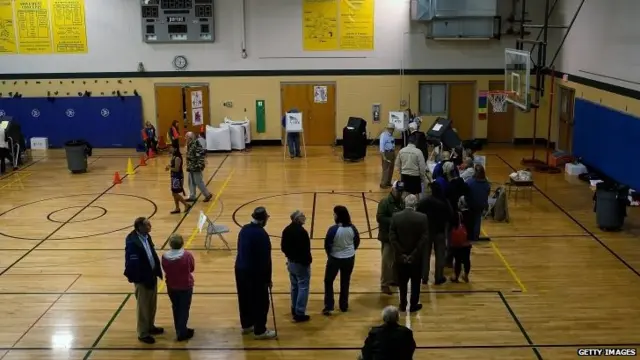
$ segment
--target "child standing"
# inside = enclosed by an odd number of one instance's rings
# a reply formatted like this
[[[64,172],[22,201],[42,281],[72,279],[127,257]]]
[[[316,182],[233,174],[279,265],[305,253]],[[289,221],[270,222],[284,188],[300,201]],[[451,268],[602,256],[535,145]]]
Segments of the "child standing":
[[[162,268],[164,269],[167,289],[172,305],[173,316],[175,329],[178,341],[185,341],[191,339],[194,335],[194,330],[187,327],[193,291],[194,281],[193,275],[195,264],[194,258],[192,254],[184,249],[184,241],[182,236],[178,234],[174,234],[170,237],[169,242],[171,249],[165,253],[162,258]]]
[[[450,249],[454,264],[454,276],[450,277],[452,282],[458,282],[460,277],[461,277],[464,282],[469,283],[469,275],[471,268],[470,258],[472,246],[471,242],[468,239],[466,230],[462,220],[462,216],[459,212],[459,218],[458,227],[453,229],[451,232]],[[463,266],[465,272],[461,275]]]

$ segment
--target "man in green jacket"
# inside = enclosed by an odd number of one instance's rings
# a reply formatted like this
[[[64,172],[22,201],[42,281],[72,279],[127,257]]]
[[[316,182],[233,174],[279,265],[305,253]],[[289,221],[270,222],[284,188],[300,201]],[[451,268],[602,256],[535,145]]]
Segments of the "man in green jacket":
[[[381,262],[381,292],[387,294],[392,294],[391,287],[395,282],[395,277],[393,268],[394,260],[395,259],[393,249],[389,241],[389,231],[392,215],[404,209],[402,194],[404,190],[404,184],[400,181],[396,181],[392,187],[391,193],[379,202],[377,210],[376,217],[379,227],[378,239],[381,243],[381,251],[382,255]]]

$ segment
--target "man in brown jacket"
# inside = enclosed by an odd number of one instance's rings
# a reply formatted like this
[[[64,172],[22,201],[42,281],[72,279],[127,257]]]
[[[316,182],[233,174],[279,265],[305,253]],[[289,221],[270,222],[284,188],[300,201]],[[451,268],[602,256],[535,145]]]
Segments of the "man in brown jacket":
[[[393,247],[396,256],[395,267],[398,279],[398,283],[400,296],[400,311],[406,311],[407,303],[407,298],[408,282],[411,281],[411,294],[409,311],[414,312],[418,311],[423,307],[420,303],[420,291],[422,272],[422,249],[428,238],[428,219],[425,214],[415,211],[418,200],[415,195],[409,195],[404,199],[405,209],[394,214],[391,220],[389,235],[389,240]]]

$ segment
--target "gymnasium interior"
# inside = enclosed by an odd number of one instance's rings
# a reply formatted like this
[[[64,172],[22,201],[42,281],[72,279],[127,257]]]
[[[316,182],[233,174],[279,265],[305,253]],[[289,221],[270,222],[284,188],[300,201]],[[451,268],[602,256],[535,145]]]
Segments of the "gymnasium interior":
[[[398,296],[380,294],[380,251],[376,211],[390,190],[381,188],[380,137],[391,121],[399,151],[408,119],[394,121],[409,110],[421,119],[420,131],[427,131],[446,118],[459,140],[475,142],[493,189],[507,186],[508,221],[482,220],[482,240],[473,244],[471,282],[421,285],[422,311],[401,313],[400,323],[412,330],[416,345],[413,359],[572,359],[582,356],[636,356],[640,341],[640,225],[639,208],[640,173],[633,160],[640,137],[640,49],[640,2],[632,0],[477,0],[473,1],[401,0],[0,0],[0,148],[5,166],[0,183],[0,360],[84,360],[169,359],[264,360],[358,359],[370,329],[382,323],[381,311],[388,305],[398,306]],[[196,335],[187,342],[176,342],[170,301],[164,284],[158,283],[156,324],[166,330],[152,346],[137,341],[135,288],[124,278],[125,241],[137,217],[148,217],[157,255],[169,250],[169,236],[180,233],[195,260],[195,283],[189,322]],[[240,334],[234,267],[238,232],[260,205],[271,214],[266,228],[272,243],[273,283],[267,327],[277,329],[277,339],[263,342]],[[352,275],[349,312],[322,316],[326,239],[336,204],[347,207],[361,238]],[[167,164],[171,161],[168,133],[176,120],[181,132],[203,133],[207,152],[204,179],[214,198],[206,203],[200,194],[190,210],[174,215]],[[295,209],[306,213],[312,256],[308,323],[291,321],[290,280],[279,241]],[[355,162],[345,156],[352,143],[344,138],[350,118],[363,119],[361,156]],[[292,159],[287,152],[288,129],[283,117],[298,113],[302,156]],[[145,153],[142,131],[147,122],[157,130],[159,152]],[[206,247],[202,220],[229,228]],[[597,212],[600,192],[625,204],[603,214]],[[524,187],[513,178],[522,170],[532,176]],[[80,164],[71,160],[76,145],[84,145]]]

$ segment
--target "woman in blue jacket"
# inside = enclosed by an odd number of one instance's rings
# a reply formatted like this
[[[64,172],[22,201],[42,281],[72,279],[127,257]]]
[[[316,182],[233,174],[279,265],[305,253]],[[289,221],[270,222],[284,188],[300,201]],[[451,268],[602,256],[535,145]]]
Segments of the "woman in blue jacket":
[[[467,197],[467,204],[469,208],[471,224],[469,231],[469,239],[474,241],[479,239],[481,230],[482,215],[484,211],[488,206],[488,199],[490,194],[491,188],[490,184],[486,178],[485,169],[482,165],[476,164],[474,168],[475,169],[475,173],[473,177],[466,182],[469,188],[469,193]]]
[[[324,245],[325,250],[328,256],[325,272],[324,283],[324,306],[323,315],[330,315],[335,306],[333,283],[339,272],[340,274],[340,284],[339,307],[342,312],[348,311],[348,301],[351,275],[354,267],[355,259],[355,252],[359,246],[360,240],[358,231],[351,221],[350,215],[346,207],[338,205],[334,209],[334,216],[335,224],[329,228],[325,238]]]

